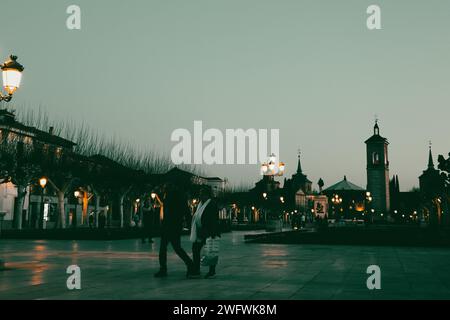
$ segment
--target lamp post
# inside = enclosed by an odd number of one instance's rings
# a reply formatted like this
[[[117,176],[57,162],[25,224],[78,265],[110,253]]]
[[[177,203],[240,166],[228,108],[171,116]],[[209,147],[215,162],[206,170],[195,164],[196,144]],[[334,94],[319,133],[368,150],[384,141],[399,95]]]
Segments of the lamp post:
[[[82,204],[82,192],[78,190],[77,189],[74,193],[74,196],[76,200],[75,208],[74,217],[72,217],[72,223],[73,227],[77,227],[78,223],[78,216],[77,212],[78,208],[78,205]],[[83,212],[81,215],[81,225],[85,224],[84,223],[83,218]]]
[[[39,183],[41,187],[41,216],[39,220],[39,228],[42,229],[44,228],[44,217],[45,219],[44,212],[44,194],[45,188],[48,182],[47,178],[43,177],[39,180]]]
[[[7,102],[11,101],[12,97],[15,92],[20,86],[22,75],[24,68],[21,64],[17,62],[17,56],[11,55],[8,60],[3,63],[0,67],[2,71],[3,84],[3,88],[6,92],[6,96],[0,92],[0,101],[4,101]]]
[[[285,163],[281,162],[277,162],[277,159],[275,154],[271,154],[269,158],[269,161],[262,164],[261,167],[261,174],[264,176],[283,176],[285,171]]]
[[[334,211],[335,219],[336,217],[336,213],[335,206],[338,206],[339,207],[343,200],[339,195],[335,194],[332,199],[332,200]],[[340,215],[339,216],[340,218]]]
[[[268,195],[265,191],[262,195],[263,199],[262,208],[263,208],[264,218],[264,223],[267,223],[267,216],[268,204],[267,206]]]

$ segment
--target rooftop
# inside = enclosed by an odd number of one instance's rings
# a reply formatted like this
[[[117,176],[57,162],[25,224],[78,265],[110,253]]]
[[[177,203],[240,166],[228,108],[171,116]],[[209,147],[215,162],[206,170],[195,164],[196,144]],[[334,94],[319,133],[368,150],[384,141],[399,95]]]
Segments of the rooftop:
[[[325,191],[364,191],[364,189],[352,183],[347,180],[346,176],[343,177],[345,178],[341,181],[335,184],[324,190]]]

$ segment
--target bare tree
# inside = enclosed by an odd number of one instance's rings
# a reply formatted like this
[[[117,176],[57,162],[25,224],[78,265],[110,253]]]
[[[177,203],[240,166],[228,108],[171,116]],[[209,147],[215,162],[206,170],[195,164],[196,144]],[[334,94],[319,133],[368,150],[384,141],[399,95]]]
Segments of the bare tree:
[[[2,143],[0,146],[0,175],[1,183],[6,183],[11,182],[17,186],[17,193],[16,208],[14,211],[14,215],[13,224],[16,229],[22,229],[22,216],[25,197],[27,193],[27,189],[41,172],[41,168],[39,165],[37,160],[40,156],[37,150],[17,140],[11,140],[7,143]]]

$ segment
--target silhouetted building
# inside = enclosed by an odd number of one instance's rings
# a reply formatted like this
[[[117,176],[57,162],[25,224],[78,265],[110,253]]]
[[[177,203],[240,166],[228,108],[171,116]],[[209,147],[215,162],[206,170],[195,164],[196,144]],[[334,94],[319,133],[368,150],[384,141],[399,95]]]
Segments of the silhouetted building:
[[[398,175],[394,175],[390,182],[391,208],[391,217],[395,222],[399,223],[414,222],[418,222],[419,217],[418,213],[420,208],[421,200],[420,193],[416,190],[405,192],[400,192],[400,184],[399,180]]]
[[[296,173],[292,175],[291,179],[285,179],[283,188],[286,196],[286,200],[290,207],[295,207],[299,208],[306,207],[307,196],[312,194],[312,183],[303,172],[301,162],[301,156],[299,152],[298,157],[298,162],[297,169]]]
[[[440,174],[439,170],[435,169],[432,153],[431,145],[429,149],[428,164],[427,168],[419,178],[420,192],[422,199],[424,213],[423,211],[424,218],[435,224],[435,223],[440,224],[442,219],[442,199],[444,198],[445,190],[445,184],[444,180]]]
[[[431,146],[429,152],[427,169],[423,171],[422,175],[419,177],[420,193],[427,198],[431,198],[439,196],[443,193],[444,187],[444,182],[440,174],[439,170],[435,169],[432,153]]]
[[[221,194],[225,191],[227,181],[218,177],[203,177],[199,175],[174,167],[162,176],[162,181],[171,181],[175,183],[183,189],[188,190],[192,189],[192,186],[209,186],[214,195],[217,196]]]
[[[365,141],[366,146],[367,164],[367,190],[371,193],[373,200],[372,206],[376,214],[387,214],[390,210],[390,200],[389,177],[388,140],[380,135],[380,131],[377,121],[374,127],[374,135]]]
[[[366,207],[365,201],[366,197],[366,190],[347,180],[345,175],[343,180],[325,189],[323,192],[328,198],[330,206],[331,217],[336,218],[356,218],[358,213],[362,215],[365,211]]]

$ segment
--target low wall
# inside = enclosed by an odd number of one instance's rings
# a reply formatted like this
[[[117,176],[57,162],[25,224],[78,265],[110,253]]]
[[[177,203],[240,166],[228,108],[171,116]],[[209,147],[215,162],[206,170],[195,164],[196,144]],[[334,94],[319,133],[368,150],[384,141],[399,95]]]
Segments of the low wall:
[[[373,228],[333,228],[321,229],[316,232],[310,232],[294,231],[274,233],[263,233],[255,235],[246,235],[245,238],[247,243],[293,244],[313,244],[336,245],[363,245],[386,246],[439,246],[450,247],[450,229],[441,229],[410,227],[375,227]]]

